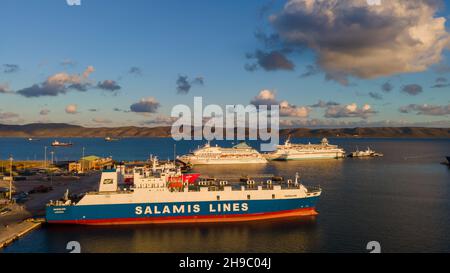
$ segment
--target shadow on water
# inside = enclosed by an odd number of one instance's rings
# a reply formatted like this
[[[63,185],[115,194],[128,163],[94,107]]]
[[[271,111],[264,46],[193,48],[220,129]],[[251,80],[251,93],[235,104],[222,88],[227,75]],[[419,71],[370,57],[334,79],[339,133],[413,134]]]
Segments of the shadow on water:
[[[28,252],[27,245],[34,240],[34,244],[39,244],[43,247],[39,249],[34,248],[31,252],[47,252],[50,248],[52,252],[69,252],[65,248],[68,241],[78,241],[81,246],[82,252],[119,252],[123,253],[130,252],[150,253],[155,252],[169,253],[196,252],[272,252],[277,248],[276,252],[306,252],[317,248],[315,242],[320,240],[312,235],[317,227],[317,220],[315,216],[309,217],[297,217],[286,219],[255,222],[192,224],[142,225],[112,226],[108,227],[102,226],[77,226],[73,225],[63,226],[47,225],[14,245],[5,249],[5,252]],[[286,241],[296,242],[294,244],[285,245]],[[37,237],[37,242],[32,238]]]

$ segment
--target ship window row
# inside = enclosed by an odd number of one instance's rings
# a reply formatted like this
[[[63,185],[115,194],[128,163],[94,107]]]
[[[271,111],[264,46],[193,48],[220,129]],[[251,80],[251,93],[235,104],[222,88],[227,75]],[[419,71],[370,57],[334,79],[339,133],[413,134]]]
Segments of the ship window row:
[[[157,184],[140,184],[139,186],[138,184],[136,188],[160,188],[164,186]]]

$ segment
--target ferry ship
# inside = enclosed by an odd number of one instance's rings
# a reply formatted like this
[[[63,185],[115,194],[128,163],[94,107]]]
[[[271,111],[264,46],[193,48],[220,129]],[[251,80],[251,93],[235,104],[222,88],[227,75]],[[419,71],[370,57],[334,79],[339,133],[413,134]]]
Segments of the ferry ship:
[[[290,137],[285,141],[284,145],[278,145],[275,151],[271,153],[265,154],[266,158],[270,160],[292,160],[315,159],[334,159],[341,158],[345,157],[345,151],[341,148],[336,145],[331,145],[326,138],[322,139],[320,144],[294,144],[290,142]]]
[[[123,167],[113,170],[107,170],[102,173],[98,192],[90,192],[79,198],[69,198],[68,191],[62,200],[56,201],[50,201],[46,208],[46,221],[51,224],[111,225],[126,224],[147,224],[223,222],[249,221],[293,217],[317,215],[316,204],[322,191],[319,187],[307,187],[300,182],[297,174],[295,179],[276,185],[271,179],[260,184],[250,179],[240,185],[235,185],[224,180],[201,180],[192,185],[186,183],[173,185],[171,177],[180,177],[180,172],[159,172],[154,169],[134,168],[134,187],[126,188],[120,186],[123,175]]]
[[[198,165],[225,164],[264,164],[268,161],[256,150],[249,146],[244,142],[236,145],[231,148],[225,148],[217,146],[211,146],[209,142],[206,145],[194,151],[193,153],[176,158],[182,162],[186,164]]]

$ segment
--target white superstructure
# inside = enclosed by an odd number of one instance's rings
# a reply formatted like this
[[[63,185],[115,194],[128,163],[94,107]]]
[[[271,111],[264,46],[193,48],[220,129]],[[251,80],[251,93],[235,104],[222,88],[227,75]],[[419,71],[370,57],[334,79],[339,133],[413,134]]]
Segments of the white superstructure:
[[[314,159],[320,159],[341,158],[345,157],[345,151],[341,148],[336,145],[331,145],[326,138],[323,138],[320,144],[291,144],[289,137],[283,145],[278,145],[276,151],[266,154],[266,158],[273,160],[291,160]]]
[[[261,183],[250,180],[245,185],[239,186],[235,185],[233,186],[227,181],[217,181],[213,182],[201,181],[194,188],[186,186],[180,189],[174,190],[168,187],[167,182],[170,175],[166,173],[155,174],[146,172],[139,168],[135,170],[136,183],[132,189],[124,191],[119,189],[117,182],[120,178],[120,173],[113,172],[109,173],[103,173],[101,178],[99,191],[87,193],[76,205],[126,204],[143,203],[151,201],[154,202],[186,202],[215,201],[219,200],[223,201],[256,200],[272,200],[274,194],[277,200],[282,199],[292,199],[319,196],[321,191],[316,188],[312,187],[308,190],[300,181],[298,177],[293,180],[288,180],[288,184],[282,186],[274,184],[269,179],[266,183]],[[103,187],[107,183],[109,187]]]
[[[230,148],[225,148],[217,146],[211,146],[208,142],[206,145],[194,151],[193,153],[179,157],[177,159],[187,164],[199,165],[220,164],[262,164],[267,163],[267,160],[256,150],[249,146],[245,143],[241,143]]]

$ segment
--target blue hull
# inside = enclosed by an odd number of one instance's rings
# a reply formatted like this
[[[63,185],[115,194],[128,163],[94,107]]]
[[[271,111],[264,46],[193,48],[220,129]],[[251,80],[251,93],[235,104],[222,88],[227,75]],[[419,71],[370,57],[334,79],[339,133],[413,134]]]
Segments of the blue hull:
[[[46,219],[49,223],[72,224],[122,224],[145,223],[167,223],[190,222],[244,221],[306,215],[313,215],[317,214],[315,208],[319,196],[306,198],[292,199],[256,200],[232,201],[185,202],[169,203],[114,204],[110,205],[48,206],[46,209]]]

